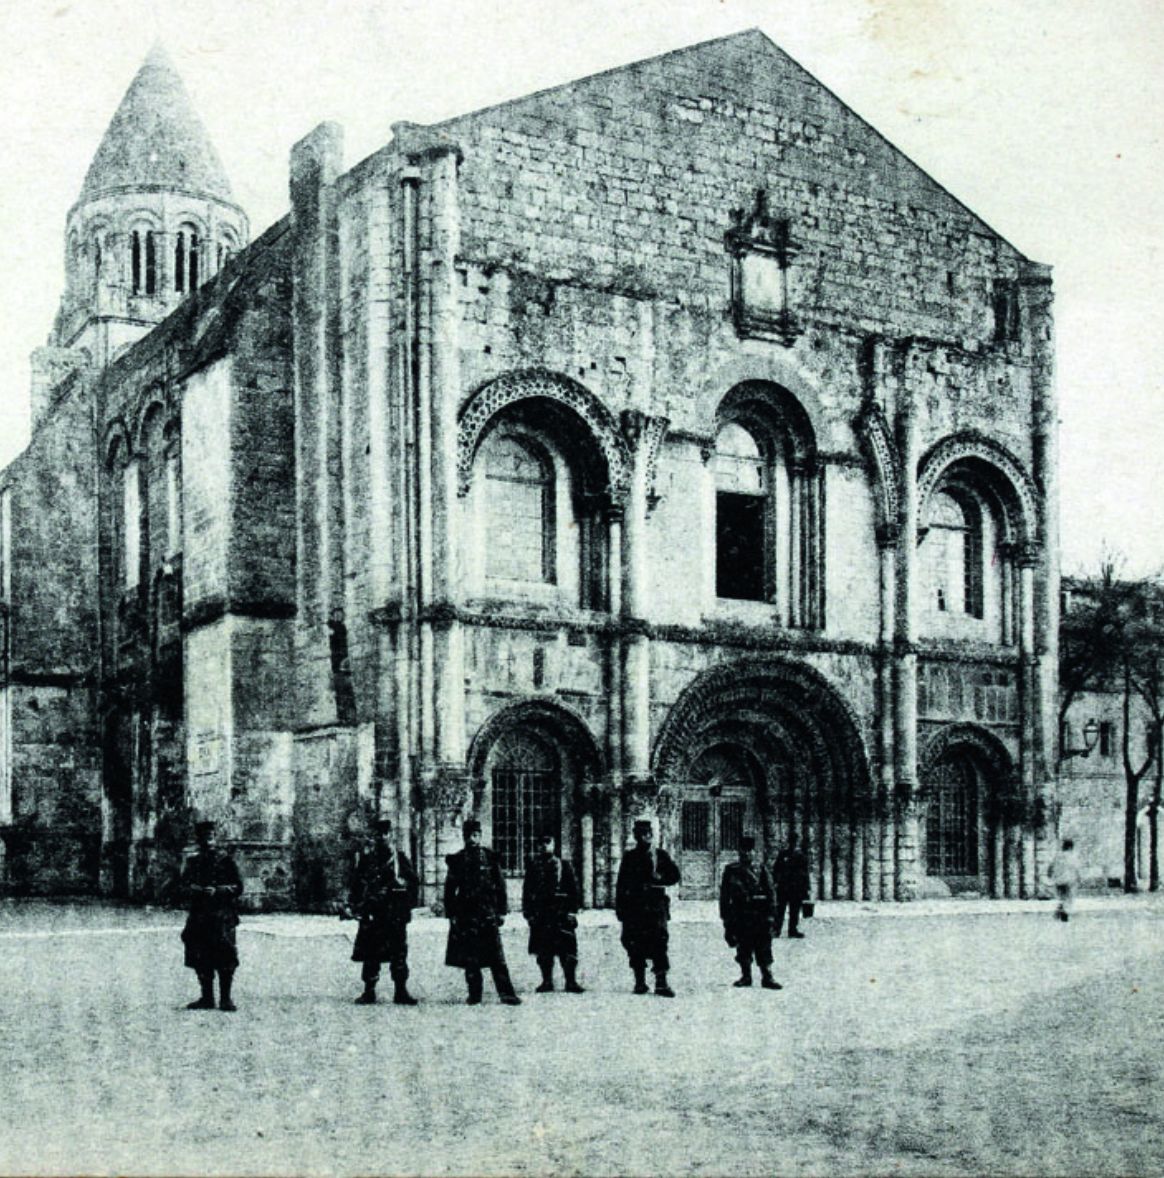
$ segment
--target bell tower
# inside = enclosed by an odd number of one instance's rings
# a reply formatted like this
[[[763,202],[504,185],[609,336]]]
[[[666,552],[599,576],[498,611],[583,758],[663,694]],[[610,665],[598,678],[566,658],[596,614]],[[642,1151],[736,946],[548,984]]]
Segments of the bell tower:
[[[90,165],[77,200],[67,215],[65,241],[65,287],[48,345],[33,355],[33,426],[44,413],[52,388],[64,372],[80,367],[99,370],[165,318],[185,296],[218,272],[230,255],[248,243],[249,226],[246,214],[235,202],[224,168],[164,48],[154,45],[120,103]]]

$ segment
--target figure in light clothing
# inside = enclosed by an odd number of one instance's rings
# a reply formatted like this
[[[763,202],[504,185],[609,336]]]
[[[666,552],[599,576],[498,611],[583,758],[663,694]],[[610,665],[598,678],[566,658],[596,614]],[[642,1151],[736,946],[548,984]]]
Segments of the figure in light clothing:
[[[1055,913],[1056,919],[1067,923],[1074,906],[1074,896],[1080,880],[1080,870],[1072,839],[1064,839],[1060,850],[1053,858],[1049,868],[1049,877],[1055,888],[1058,904]]]

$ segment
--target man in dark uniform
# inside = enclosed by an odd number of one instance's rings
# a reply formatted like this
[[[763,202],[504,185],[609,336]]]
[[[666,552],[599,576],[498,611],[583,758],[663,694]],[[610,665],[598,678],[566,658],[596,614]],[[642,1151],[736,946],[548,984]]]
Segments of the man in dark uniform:
[[[665,850],[652,848],[653,830],[650,820],[637,820],[632,827],[636,845],[622,857],[616,884],[616,915],[622,924],[621,942],[626,950],[635,979],[634,994],[647,994],[648,990],[645,978],[647,962],[651,961],[655,976],[655,994],[665,997],[675,997],[667,982],[670,905],[666,888],[681,881],[679,870]]]
[[[565,979],[565,991],[572,993],[584,992],[576,977],[578,952],[576,932],[577,920],[575,913],[581,908],[581,897],[572,866],[555,855],[553,834],[545,833],[539,839],[541,849],[527,860],[522,893],[522,911],[530,928],[528,950],[536,959],[542,975],[542,983],[536,988],[539,993],[552,992],[554,988],[553,973],[555,956],[560,958]]]
[[[356,1000],[356,1004],[374,1004],[382,963],[387,962],[394,985],[394,1004],[416,1006],[416,1000],[407,990],[408,968],[407,926],[419,896],[419,880],[407,856],[394,847],[391,840],[392,822],[385,816],[374,822],[374,838],[371,845],[360,851],[355,865],[349,897],[349,907],[360,921],[351,959],[362,963],[363,992]]]
[[[733,984],[737,987],[747,987],[753,985],[752,966],[753,956],[761,971],[763,988],[777,990],[783,987],[773,979],[771,972],[772,957],[771,938],[774,909],[773,889],[767,872],[763,866],[754,863],[755,838],[744,834],[740,840],[737,862],[728,864],[723,872],[719,900],[719,907],[727,944],[736,949],[736,959],[741,969],[741,977]]]
[[[788,938],[803,938],[803,934],[797,930],[802,905],[809,892],[809,870],[806,856],[798,847],[798,838],[794,829],[789,834],[786,847],[778,853],[773,869],[773,875],[776,887],[777,906],[774,936],[780,936],[786,910],[788,914],[789,927]]]
[[[463,823],[464,849],[446,857],[448,870],[444,891],[444,908],[450,922],[446,952],[446,965],[465,970],[469,1005],[480,1004],[483,993],[483,968],[489,967],[501,1003],[517,1006],[521,1001],[514,990],[506,964],[500,933],[508,908],[505,885],[498,858],[493,851],[481,845],[481,825],[475,818]]]
[[[238,869],[230,855],[215,845],[216,823],[204,819],[194,824],[198,851],[189,858],[182,872],[181,887],[189,902],[189,914],[181,936],[185,947],[185,965],[195,971],[201,987],[201,997],[188,1004],[188,1009],[213,1009],[215,1005],[213,981],[217,970],[220,986],[219,1009],[232,1012],[236,1010],[231,993],[233,976],[238,964],[236,929],[239,921],[238,904],[243,888]]]

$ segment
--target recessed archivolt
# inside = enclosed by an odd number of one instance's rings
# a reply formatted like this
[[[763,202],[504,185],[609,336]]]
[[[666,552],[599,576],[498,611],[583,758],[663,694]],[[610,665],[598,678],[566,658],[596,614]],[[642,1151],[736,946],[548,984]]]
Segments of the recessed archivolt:
[[[479,447],[492,422],[500,412],[520,402],[544,399],[569,408],[588,432],[601,453],[605,464],[609,495],[617,502],[624,502],[629,492],[631,465],[630,452],[613,416],[595,395],[579,383],[563,375],[543,370],[527,370],[506,374],[485,385],[470,396],[459,413],[457,466],[458,494],[464,498],[471,488],[473,464]]]
[[[604,771],[604,763],[598,744],[583,718],[559,702],[547,700],[525,700],[505,706],[488,718],[473,738],[467,758],[468,771],[472,781],[479,784],[483,779],[489,753],[502,736],[515,729],[539,731],[550,739],[571,761],[577,773],[580,785],[600,781]]]
[[[866,452],[874,478],[874,497],[878,515],[877,523],[887,538],[897,533],[900,505],[900,471],[897,450],[883,412],[879,406],[871,404],[862,411],[856,422],[856,431]]]
[[[1000,444],[982,435],[969,431],[946,438],[932,447],[919,464],[917,495],[920,519],[925,517],[926,505],[947,470],[957,463],[972,460],[989,468],[994,490],[1001,493],[1005,505],[1014,516],[1019,535],[1010,538],[1026,543],[1035,542],[1038,534],[1038,488],[1019,460]]]
[[[821,673],[804,663],[770,657],[758,659],[736,660],[703,673],[686,688],[671,709],[656,740],[653,759],[655,776],[661,783],[680,779],[692,751],[710,724],[756,708],[768,715],[782,714],[788,722],[799,726],[821,765],[834,764],[843,771],[849,789],[859,793],[869,786],[868,762],[857,716],[848,702]]]
[[[990,789],[1001,794],[1010,793],[1017,785],[1017,773],[1013,757],[996,735],[977,725],[962,723],[942,726],[926,743],[919,761],[920,776],[924,784],[945,755],[959,749],[969,749],[977,753],[987,765]]]

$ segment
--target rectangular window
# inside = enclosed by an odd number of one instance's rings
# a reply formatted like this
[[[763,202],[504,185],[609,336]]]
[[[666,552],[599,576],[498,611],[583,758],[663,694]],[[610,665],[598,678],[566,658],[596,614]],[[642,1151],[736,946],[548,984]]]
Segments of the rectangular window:
[[[123,513],[124,543],[123,547],[124,575],[123,583],[126,588],[133,588],[139,584],[141,551],[140,542],[140,506],[141,506],[138,462],[132,461],[123,470]]]
[[[1114,723],[1110,721],[1103,721],[1100,725],[1099,737],[1100,755],[1107,757],[1111,757],[1114,752],[1115,736]]]
[[[526,859],[536,850],[538,833],[547,830],[556,830],[560,825],[560,784],[554,772],[540,770],[519,770],[497,768],[492,773],[492,833],[493,847],[501,859],[503,872],[510,877],[523,875]]]
[[[981,528],[972,524],[964,534],[964,552],[963,575],[964,604],[966,613],[980,619],[984,617],[983,582],[983,549]]]
[[[746,803],[742,801],[724,801],[719,807],[719,843],[721,851],[737,851],[744,828],[746,809]]]
[[[683,851],[708,851],[710,847],[709,831],[710,827],[710,803],[703,801],[683,801],[681,817],[682,833],[681,843]]]
[[[546,544],[544,491],[542,486],[533,482],[490,480],[487,561],[487,575],[499,579],[534,582],[553,581],[552,566]]]
[[[0,494],[0,602],[10,602],[12,595],[12,532],[11,509],[11,489],[5,488]]]
[[[723,598],[760,601],[765,599],[765,522],[764,518],[765,498],[758,496],[721,492],[716,495],[716,596]]]
[[[177,454],[169,454],[166,460],[167,528],[167,555],[174,555],[182,551],[179,462]]]
[[[0,826],[10,825],[12,819],[12,744],[11,721],[11,688],[6,685],[0,687]]]

